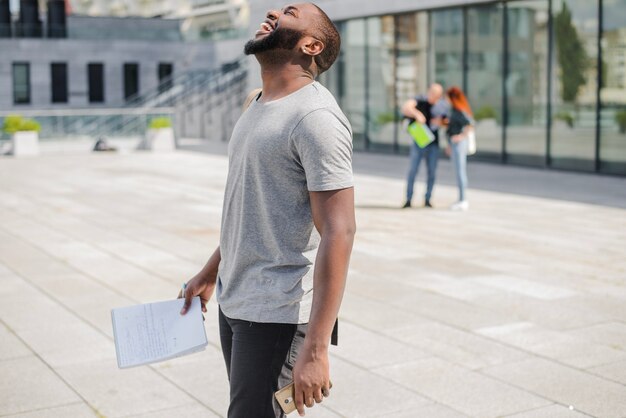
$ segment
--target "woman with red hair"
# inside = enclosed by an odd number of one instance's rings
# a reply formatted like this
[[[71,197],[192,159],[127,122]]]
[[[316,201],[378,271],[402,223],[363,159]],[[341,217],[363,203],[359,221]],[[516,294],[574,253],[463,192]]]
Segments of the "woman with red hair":
[[[447,154],[451,156],[456,172],[457,182],[459,189],[459,201],[451,206],[451,210],[464,211],[468,210],[469,206],[466,196],[466,189],[468,184],[466,167],[468,148],[468,135],[473,129],[473,116],[471,108],[465,95],[459,87],[451,87],[446,91],[446,96],[452,108],[449,117],[447,133],[449,146],[448,144]]]

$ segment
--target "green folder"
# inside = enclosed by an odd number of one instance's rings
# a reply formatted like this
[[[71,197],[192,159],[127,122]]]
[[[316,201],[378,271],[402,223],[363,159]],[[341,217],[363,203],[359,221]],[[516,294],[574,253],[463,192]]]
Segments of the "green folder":
[[[407,128],[409,133],[416,143],[420,148],[424,148],[435,140],[435,136],[426,124],[420,124],[416,122],[412,122]]]

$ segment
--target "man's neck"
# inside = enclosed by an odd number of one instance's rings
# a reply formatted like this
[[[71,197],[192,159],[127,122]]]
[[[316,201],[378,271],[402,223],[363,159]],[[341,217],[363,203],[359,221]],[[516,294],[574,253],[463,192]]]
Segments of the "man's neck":
[[[261,101],[266,102],[279,99],[288,95],[313,82],[314,79],[311,73],[307,71],[300,65],[291,63],[271,64],[261,62],[261,74],[263,86]]]

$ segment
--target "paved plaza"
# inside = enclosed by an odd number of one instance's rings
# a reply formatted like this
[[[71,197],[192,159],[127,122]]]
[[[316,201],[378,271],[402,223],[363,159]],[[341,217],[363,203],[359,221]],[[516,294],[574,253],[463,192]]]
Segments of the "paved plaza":
[[[470,163],[470,212],[456,213],[445,209],[457,196],[448,162],[442,163],[432,209],[398,209],[403,199],[406,158],[356,154],[355,161],[358,229],[340,321],[339,347],[331,347],[331,376],[334,385],[330,398],[306,413],[311,418],[350,417],[402,418],[503,417],[526,418],[626,417],[626,179]],[[217,307],[213,301],[205,324],[209,341],[207,351],[155,365],[123,370],[117,369],[110,318],[110,308],[175,297],[182,282],[198,271],[217,244],[227,163],[224,153],[175,152],[162,154],[66,152],[26,159],[0,158],[0,417],[108,417],[225,417],[229,395],[217,329]],[[415,195],[424,190],[421,181]]]

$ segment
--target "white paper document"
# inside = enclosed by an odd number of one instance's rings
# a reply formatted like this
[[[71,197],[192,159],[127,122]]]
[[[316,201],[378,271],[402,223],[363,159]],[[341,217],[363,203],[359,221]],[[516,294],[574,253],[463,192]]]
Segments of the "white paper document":
[[[113,309],[111,313],[117,358],[119,368],[127,368],[166,360],[204,350],[208,343],[204,326],[199,297],[194,297],[188,311],[184,316],[179,314],[185,299],[179,299],[131,306]]]

